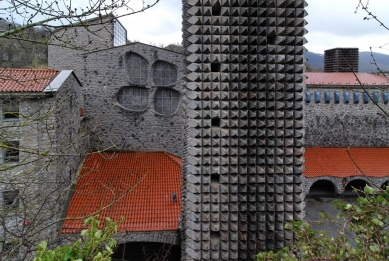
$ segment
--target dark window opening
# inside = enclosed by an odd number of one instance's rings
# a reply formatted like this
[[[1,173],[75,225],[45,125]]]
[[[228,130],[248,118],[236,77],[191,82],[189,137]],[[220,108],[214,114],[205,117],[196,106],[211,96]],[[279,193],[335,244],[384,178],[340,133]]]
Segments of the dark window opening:
[[[335,196],[336,196],[336,192],[334,184],[330,181],[326,180],[318,180],[311,185],[309,192],[307,196],[312,198],[319,197],[331,198]]]
[[[10,101],[4,101],[2,105],[2,109],[3,119],[6,120],[11,120],[18,119],[19,117],[19,104],[18,102],[13,100],[8,100]]]
[[[17,141],[9,141],[5,143],[7,144],[3,144],[7,147],[3,149],[3,163],[18,163],[19,161],[19,142]]]
[[[353,180],[348,183],[344,191],[344,196],[351,197],[363,196],[364,193],[363,192],[365,186],[369,184],[366,181],[357,179],[358,180]],[[355,189],[359,190],[356,192],[352,191]]]
[[[219,183],[220,181],[220,175],[218,174],[211,174],[211,183]]]
[[[212,15],[215,16],[220,16],[221,14],[221,8],[220,4],[214,4],[216,5],[212,6]]]
[[[219,240],[220,238],[220,231],[210,231],[210,239],[213,240]]]
[[[382,184],[381,189],[386,190],[387,185],[388,187],[389,181],[386,181],[386,182]]]
[[[4,243],[2,248],[1,255],[4,257],[8,257],[15,256],[18,252],[17,243],[15,242],[12,242],[8,243]],[[14,260],[13,258],[12,260]]]
[[[211,121],[211,127],[218,127],[219,129],[220,125],[220,118],[212,118]]]
[[[148,242],[132,242],[130,243],[122,244],[118,245],[112,257],[112,261],[125,261],[129,260],[134,261],[156,260],[175,261],[181,261],[181,249],[179,245],[173,245],[160,243]]]
[[[275,45],[276,41],[276,36],[272,36],[268,35],[267,38],[267,44],[270,45]]]
[[[7,191],[3,192],[3,206],[6,208],[17,208],[19,205],[19,190],[15,190],[11,191]]]
[[[221,64],[219,63],[211,63],[211,72],[220,72],[221,70]]]

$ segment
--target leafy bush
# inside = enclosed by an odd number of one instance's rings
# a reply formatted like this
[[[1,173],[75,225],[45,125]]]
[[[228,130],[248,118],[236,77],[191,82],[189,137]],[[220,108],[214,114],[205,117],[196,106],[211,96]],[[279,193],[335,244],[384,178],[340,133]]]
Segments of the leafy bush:
[[[113,253],[113,249],[116,245],[116,240],[112,238],[112,235],[117,232],[118,223],[113,221],[109,218],[106,218],[106,224],[104,229],[99,229],[100,225],[100,221],[97,221],[98,217],[90,217],[85,220],[84,224],[88,228],[81,231],[81,237],[71,245],[59,246],[53,250],[48,250],[46,241],[41,242],[37,247],[37,256],[32,260],[37,261],[106,261],[110,261]]]
[[[367,185],[363,192],[359,191],[363,196],[358,197],[356,204],[346,204],[335,200],[339,212],[338,216],[342,221],[343,225],[338,235],[334,238],[327,236],[325,232],[312,229],[308,223],[300,221],[294,221],[285,229],[291,229],[295,234],[295,239],[291,248],[287,247],[275,253],[272,251],[259,253],[257,256],[257,261],[264,260],[282,260],[286,261],[309,260],[321,261],[322,260],[389,260],[389,232],[387,228],[389,224],[389,186],[384,190],[377,191]],[[355,233],[355,243],[350,241],[343,235],[346,228]],[[322,218],[327,218],[322,214]]]

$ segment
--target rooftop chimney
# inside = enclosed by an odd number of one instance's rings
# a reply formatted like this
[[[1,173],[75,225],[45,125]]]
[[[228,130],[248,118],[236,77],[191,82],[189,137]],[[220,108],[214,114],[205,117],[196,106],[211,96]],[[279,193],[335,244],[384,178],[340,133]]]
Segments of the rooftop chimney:
[[[324,57],[324,72],[358,72],[359,58],[359,48],[332,48],[334,49],[325,50]]]

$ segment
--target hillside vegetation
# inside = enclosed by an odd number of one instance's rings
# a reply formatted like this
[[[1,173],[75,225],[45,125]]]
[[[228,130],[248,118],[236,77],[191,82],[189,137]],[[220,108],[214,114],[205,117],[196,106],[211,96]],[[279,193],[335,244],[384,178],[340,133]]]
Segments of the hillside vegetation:
[[[359,72],[378,72],[377,67],[373,62],[373,59],[370,52],[360,52],[359,55]],[[312,66],[323,69],[324,67],[324,55],[322,54],[308,52],[304,55],[307,59],[307,64],[310,64]],[[373,56],[376,61],[378,66],[382,71],[387,72],[389,71],[389,55],[384,54],[380,53],[373,53]]]
[[[47,68],[47,45],[42,44],[38,44],[27,41],[23,41],[12,39],[0,38],[0,68]],[[38,41],[42,41],[45,39],[47,32],[43,28],[39,27],[34,27],[23,34],[23,38]],[[18,25],[9,23],[6,19],[0,18],[0,31],[8,30],[13,28],[18,27]]]

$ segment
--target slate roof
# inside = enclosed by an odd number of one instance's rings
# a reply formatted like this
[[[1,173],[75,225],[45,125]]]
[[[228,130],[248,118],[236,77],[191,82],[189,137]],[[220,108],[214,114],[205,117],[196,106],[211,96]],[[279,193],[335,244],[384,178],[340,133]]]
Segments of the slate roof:
[[[307,76],[307,78],[304,83],[308,85],[351,85],[349,86],[356,85],[360,85],[353,73],[343,72],[345,73],[340,73],[318,72],[307,72],[303,74]],[[356,73],[357,76],[361,83],[365,85],[389,85],[389,81],[386,77],[379,75],[364,73]]]
[[[119,231],[125,232],[156,231],[173,231],[178,229],[181,209],[181,167],[182,163],[181,159],[165,152],[125,152],[113,153],[93,154],[87,156],[83,164],[77,184],[66,215],[68,219],[83,217],[99,211],[100,218],[109,217],[118,222],[124,216],[125,222],[119,222]],[[83,228],[83,220],[65,220],[62,227],[62,233],[74,233]],[[173,202],[172,195],[175,191],[177,198],[177,203]]]
[[[305,153],[305,164],[306,168],[303,174],[307,177],[310,178],[325,176],[338,177],[344,178],[342,177],[362,176],[362,172],[369,177],[389,177],[389,148],[350,148],[348,151],[343,148],[330,148],[308,147]]]
[[[41,69],[12,69],[0,68],[0,92],[42,92],[49,84],[59,73],[59,70]]]

